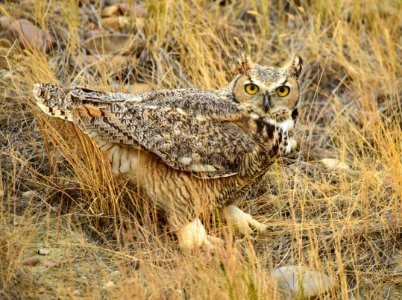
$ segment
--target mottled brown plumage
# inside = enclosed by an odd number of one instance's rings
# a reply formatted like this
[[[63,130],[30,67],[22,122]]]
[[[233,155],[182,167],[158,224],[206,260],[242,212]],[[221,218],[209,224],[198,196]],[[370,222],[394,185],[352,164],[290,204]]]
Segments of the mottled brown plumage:
[[[226,89],[215,91],[192,89],[164,90],[135,95],[95,91],[84,88],[65,89],[51,84],[36,84],[33,92],[38,105],[48,115],[64,119],[77,125],[92,138],[97,146],[108,154],[115,172],[128,174],[138,185],[144,194],[160,209],[165,213],[172,228],[177,231],[181,245],[186,248],[202,245],[210,245],[215,239],[207,235],[198,217],[203,213],[220,208],[224,217],[230,222],[237,224],[243,232],[248,233],[253,228],[263,232],[267,227],[232,205],[256,179],[265,173],[274,158],[290,151],[288,132],[294,126],[299,98],[297,79],[301,70],[301,59],[297,57],[283,68],[268,68],[252,64],[249,60],[240,62],[239,72]]]

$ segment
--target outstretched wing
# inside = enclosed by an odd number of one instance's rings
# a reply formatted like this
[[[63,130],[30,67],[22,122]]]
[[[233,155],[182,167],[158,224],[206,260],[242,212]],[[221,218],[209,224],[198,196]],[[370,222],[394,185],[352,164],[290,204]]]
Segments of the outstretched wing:
[[[92,136],[98,136],[110,142],[135,147],[139,146],[157,155],[168,165],[176,169],[191,172],[200,177],[209,178],[229,176],[238,173],[244,160],[256,147],[255,141],[239,125],[244,117],[243,113],[236,104],[218,93],[198,90],[184,90],[162,91],[139,95],[132,95],[117,93],[107,93],[78,88],[65,90],[57,86],[47,84],[35,85],[34,94],[38,104],[45,113],[70,121],[80,126],[84,131]]]

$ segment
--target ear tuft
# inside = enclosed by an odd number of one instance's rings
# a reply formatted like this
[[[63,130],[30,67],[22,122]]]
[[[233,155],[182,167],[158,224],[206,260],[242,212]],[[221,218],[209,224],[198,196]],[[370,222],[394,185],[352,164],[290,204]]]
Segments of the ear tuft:
[[[236,74],[242,74],[252,69],[252,63],[250,57],[243,52],[241,52],[236,61],[234,65],[234,69]]]
[[[297,79],[299,77],[302,71],[303,60],[302,59],[300,56],[296,55],[290,63],[286,64],[285,68],[288,70],[288,74],[291,76],[297,77],[295,78]]]
[[[283,66],[283,70],[284,68],[287,72],[289,76],[296,77],[296,79],[299,78],[300,75],[303,68],[303,61],[300,56],[296,55],[293,59]]]
[[[249,52],[250,51],[246,51],[245,48],[244,41],[241,41],[238,37],[234,37],[234,41],[238,50],[238,54],[237,58],[233,63],[233,67],[235,74],[243,74],[247,72],[252,69],[253,66],[251,58],[247,55],[245,54]]]

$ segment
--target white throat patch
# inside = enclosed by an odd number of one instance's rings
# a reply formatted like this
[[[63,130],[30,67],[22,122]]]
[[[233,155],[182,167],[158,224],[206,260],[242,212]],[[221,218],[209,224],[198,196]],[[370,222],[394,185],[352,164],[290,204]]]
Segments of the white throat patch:
[[[287,132],[294,127],[295,123],[294,120],[290,119],[288,119],[282,122],[277,122],[276,120],[272,119],[268,119],[268,123],[272,124],[273,125],[277,126],[283,130],[285,132]]]

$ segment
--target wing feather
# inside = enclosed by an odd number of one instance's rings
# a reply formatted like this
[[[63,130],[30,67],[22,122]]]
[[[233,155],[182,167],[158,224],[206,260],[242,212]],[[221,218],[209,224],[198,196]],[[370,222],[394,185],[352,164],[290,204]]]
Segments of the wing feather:
[[[101,92],[78,88],[66,90],[53,86],[41,85],[35,88],[34,94],[41,108],[48,107],[46,113],[58,111],[58,116],[70,116],[69,120],[80,126],[85,132],[94,134],[110,142],[135,147],[139,146],[155,154],[171,167],[182,171],[193,172],[196,176],[207,178],[230,176],[239,172],[244,159],[255,149],[256,144],[252,137],[243,130],[238,124],[243,119],[244,115],[235,102],[229,101],[227,96],[213,92],[194,90],[184,90],[162,91],[140,95],[132,95]]]

